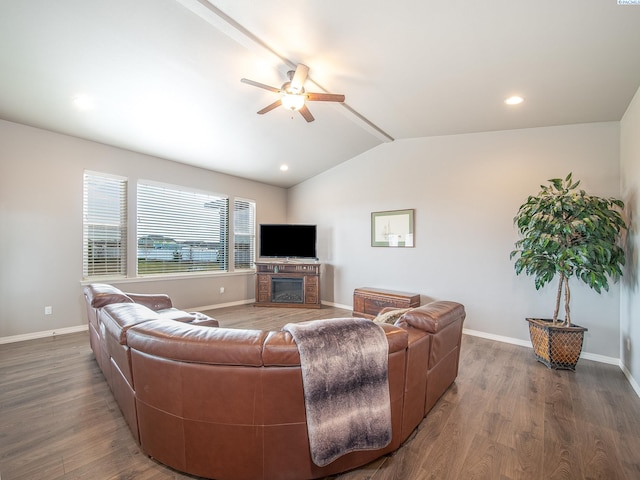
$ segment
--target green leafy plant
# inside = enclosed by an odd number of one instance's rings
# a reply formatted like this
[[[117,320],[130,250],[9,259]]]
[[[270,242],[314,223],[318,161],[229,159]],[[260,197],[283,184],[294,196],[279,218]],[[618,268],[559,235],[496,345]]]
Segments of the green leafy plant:
[[[616,198],[603,198],[586,194],[584,190],[576,190],[581,181],[573,181],[571,172],[563,179],[550,179],[548,185],[541,185],[541,191],[535,196],[529,196],[526,202],[521,205],[514,220],[521,236],[510,256],[511,260],[516,257],[514,266],[516,274],[525,273],[534,277],[536,289],[540,289],[559,275],[559,279],[553,323],[557,324],[563,290],[564,294],[565,317],[564,325],[571,327],[569,278],[574,277],[582,281],[597,292],[609,289],[609,280],[616,281],[622,276],[622,267],[625,263],[625,254],[619,243],[622,231],[628,229],[620,213],[625,204]]]

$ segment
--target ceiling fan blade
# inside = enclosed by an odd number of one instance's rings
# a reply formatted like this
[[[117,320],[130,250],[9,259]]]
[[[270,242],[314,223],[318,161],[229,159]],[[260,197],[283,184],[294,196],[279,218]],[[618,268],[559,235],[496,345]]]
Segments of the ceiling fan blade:
[[[305,104],[298,110],[303,117],[304,117],[307,122],[313,122],[315,119]]]
[[[303,87],[308,75],[309,67],[303,64],[298,64],[292,79],[290,83],[293,93],[298,93],[302,91]]]
[[[345,95],[340,94],[320,93],[315,93],[309,92],[305,93],[307,100],[312,101],[319,101],[340,102],[345,102]]]
[[[261,88],[277,93],[279,93],[280,89],[263,84],[249,79],[243,78],[241,78],[240,82],[244,83]]]
[[[279,99],[266,107],[257,112],[259,114],[263,114],[267,113],[272,110],[282,105],[282,101]]]

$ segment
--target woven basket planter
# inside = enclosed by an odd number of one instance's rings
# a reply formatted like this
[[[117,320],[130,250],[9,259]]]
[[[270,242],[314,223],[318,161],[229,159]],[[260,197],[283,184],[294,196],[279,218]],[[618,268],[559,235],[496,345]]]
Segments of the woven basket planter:
[[[544,364],[548,367],[554,369],[562,369],[575,370],[582,349],[584,333],[588,329],[575,325],[569,327],[557,325],[553,325],[552,320],[528,318],[530,335],[531,340],[537,360]]]

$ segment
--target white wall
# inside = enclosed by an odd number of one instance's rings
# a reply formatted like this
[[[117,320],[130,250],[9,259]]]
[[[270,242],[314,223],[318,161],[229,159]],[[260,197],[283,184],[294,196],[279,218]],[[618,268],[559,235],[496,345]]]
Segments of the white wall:
[[[524,341],[529,340],[525,317],[550,317],[553,312],[556,284],[537,292],[530,277],[516,277],[509,256],[517,236],[512,220],[519,206],[548,179],[572,173],[590,193],[607,196],[619,196],[619,122],[613,122],[403,140],[382,145],[291,189],[288,200],[288,220],[319,224],[319,255],[329,274],[323,277],[322,299],[340,305],[351,305],[354,287],[370,286],[421,293],[423,302],[433,299],[447,299],[462,302],[468,311],[465,328]],[[574,281],[572,285],[572,320],[588,328],[583,351],[619,359],[619,338],[620,286],[616,285],[601,296]],[[370,212],[415,208],[415,248],[397,249],[370,246]]]
[[[626,241],[627,263],[621,290],[621,359],[623,367],[635,382],[636,391],[640,394],[640,345],[640,297],[639,286],[640,268],[638,258],[640,250],[640,238],[638,226],[638,216],[640,209],[640,89],[638,89],[621,122],[621,184],[622,198],[625,202],[627,216],[630,226]]]
[[[142,178],[255,200],[258,205],[258,222],[282,223],[286,218],[286,193],[283,189],[63,135],[0,120],[0,338],[81,326],[86,322],[82,294],[82,213],[83,173],[85,169],[126,176],[133,185]],[[130,292],[167,292],[179,308],[190,308],[246,301],[254,297],[254,277],[252,273],[220,275],[140,281],[111,282]],[[129,211],[130,229],[135,227],[135,211]],[[44,305],[53,306],[53,315],[44,316]],[[220,285],[225,287],[225,294],[219,294]]]
[[[322,300],[350,307],[354,287],[371,286],[419,292],[425,302],[431,299],[451,299],[463,302],[469,312],[465,328],[526,341],[528,336],[524,317],[552,315],[554,286],[537,293],[530,277],[515,277],[509,255],[517,236],[511,221],[519,205],[547,179],[573,172],[593,194],[620,196],[638,212],[639,154],[638,138],[640,102],[637,95],[621,125],[617,122],[566,126],[405,140],[384,144],[288,191],[274,187],[0,120],[0,338],[83,325],[85,316],[81,293],[82,175],[84,168],[127,176],[132,182],[144,178],[254,199],[258,202],[258,223],[301,222],[319,224],[319,255],[326,268],[322,286]],[[634,354],[640,334],[630,319],[638,317],[637,268],[638,235],[634,235],[631,281],[600,296],[574,283],[572,309],[575,321],[588,327],[584,352],[616,358],[620,357],[620,316],[623,320],[622,338],[630,337],[631,347],[622,358],[637,379],[640,374],[640,355]],[[129,291],[169,293],[181,309],[246,301],[254,297],[253,275],[233,274],[196,278],[119,282],[119,286]],[[370,212],[414,207],[416,215],[416,247],[406,249],[370,248]],[[53,315],[44,316],[44,305],[53,305]],[[619,163],[621,137],[623,164]],[[219,294],[219,286],[225,286],[226,294]],[[624,194],[619,193],[621,175]]]

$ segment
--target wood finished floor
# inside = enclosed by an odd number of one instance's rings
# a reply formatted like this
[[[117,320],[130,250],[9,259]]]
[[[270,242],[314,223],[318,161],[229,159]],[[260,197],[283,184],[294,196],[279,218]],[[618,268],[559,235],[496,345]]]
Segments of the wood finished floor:
[[[394,454],[359,469],[334,477],[340,480],[506,479],[640,479],[640,401],[618,367],[584,360],[579,361],[577,372],[553,371],[536,362],[530,349],[464,335],[459,376],[409,440]],[[156,480],[197,478],[173,471],[146,457],[134,441],[94,359],[85,332],[0,346],[0,480],[68,480],[72,479],[113,480]],[[279,329],[286,323],[321,318],[349,316],[349,311],[326,307],[319,310],[242,307],[209,311],[225,327]]]

